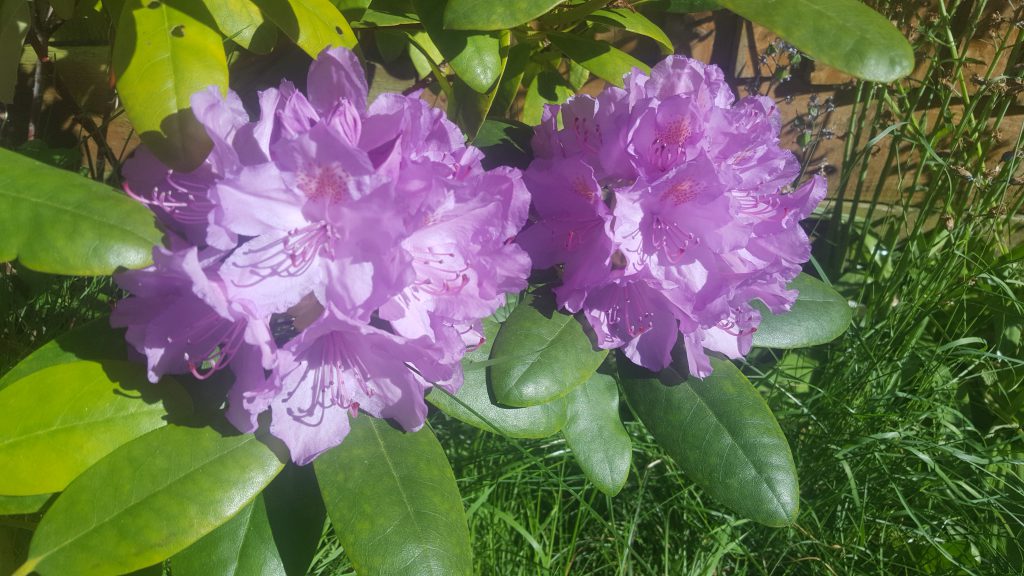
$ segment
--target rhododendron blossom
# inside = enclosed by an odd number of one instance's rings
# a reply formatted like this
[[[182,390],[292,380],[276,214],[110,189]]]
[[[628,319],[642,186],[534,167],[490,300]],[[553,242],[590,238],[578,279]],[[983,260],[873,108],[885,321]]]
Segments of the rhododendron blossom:
[[[600,348],[621,348],[633,362],[656,371],[669,365],[673,348],[682,335],[690,373],[703,378],[712,372],[706,349],[737,359],[748,353],[761,316],[749,303],[758,298],[775,314],[788,310],[798,294],[786,288],[810,256],[809,240],[799,224],[825,196],[825,179],[817,175],[794,191],[787,189],[801,171],[795,155],[779,147],[780,116],[771,99],[754,96],[736,102],[719,69],[681,56],[669,56],[647,75],[635,69],[625,77],[625,89],[607,87],[598,97],[576,96],[560,107],[549,106],[533,140],[535,159],[523,176],[534,202],[531,222],[518,238],[538,269],[560,265],[562,283],[555,289],[558,305],[571,313],[582,312],[593,328]]]
[[[341,48],[324,50],[309,70],[306,96],[287,81],[259,94],[260,119],[252,121],[234,92],[224,97],[213,87],[192,96],[191,108],[213,141],[213,150],[200,168],[187,174],[168,169],[143,150],[125,167],[126,191],[152,207],[169,233],[171,245],[155,249],[151,268],[118,274],[118,283],[134,295],[117,305],[112,323],[128,327],[127,340],[147,358],[151,381],[165,374],[190,372],[200,379],[227,367],[236,377],[228,396],[227,416],[241,431],[253,431],[260,413],[271,410],[270,432],[288,444],[293,460],[302,465],[343,440],[349,429],[349,418],[360,412],[394,420],[410,431],[422,426],[427,413],[423,394],[433,385],[455,392],[461,384],[460,360],[467,349],[483,342],[481,320],[505,303],[504,293],[524,289],[531,264],[527,255],[513,240],[528,216],[529,196],[517,169],[482,170],[480,150],[465,145],[463,135],[443,114],[416,97],[386,94],[367,104],[367,83],[356,56]]]

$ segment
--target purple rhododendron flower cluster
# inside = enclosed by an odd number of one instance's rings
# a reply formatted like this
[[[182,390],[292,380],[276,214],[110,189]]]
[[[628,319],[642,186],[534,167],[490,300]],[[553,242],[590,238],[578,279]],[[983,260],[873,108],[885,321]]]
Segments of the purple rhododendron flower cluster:
[[[810,256],[809,240],[799,224],[825,196],[825,179],[817,175],[791,193],[787,189],[801,171],[795,155],[779,147],[780,115],[770,98],[748,97],[736,102],[719,69],[681,56],[671,56],[654,67],[649,76],[636,69],[625,77],[625,89],[608,87],[598,97],[576,96],[560,107],[549,106],[532,142],[536,158],[523,176],[534,200],[531,224],[518,237],[538,269],[562,264],[562,284],[555,289],[558,305],[571,313],[583,312],[596,334],[600,348],[621,348],[633,362],[656,371],[667,366],[680,333],[684,341],[690,373],[703,378],[712,372],[706,349],[737,359],[748,353],[761,316],[749,303],[758,298],[775,314],[789,309],[797,294],[786,287]]]
[[[259,94],[260,118],[252,122],[237,95],[212,88],[192,96],[191,108],[213,141],[213,150],[200,169],[187,173],[171,170],[142,150],[125,167],[126,191],[153,207],[168,232],[170,246],[157,248],[151,268],[117,274],[117,282],[133,295],[117,305],[111,322],[127,329],[127,340],[147,358],[150,381],[169,373],[192,373],[200,379],[229,366],[235,381],[228,395],[227,418],[242,431],[254,431],[260,413],[271,411],[270,432],[287,443],[293,460],[302,465],[343,440],[357,411],[394,420],[410,431],[422,427],[427,411],[423,394],[435,384],[454,393],[461,385],[460,359],[467,349],[483,342],[481,320],[505,302],[504,293],[523,289],[531,266],[527,254],[513,240],[526,220],[530,199],[517,169],[482,170],[480,150],[465,145],[463,134],[438,111],[416,97],[384,93],[368,106],[366,80],[358,59],[346,49],[325,50],[310,68],[306,96],[287,81]]]

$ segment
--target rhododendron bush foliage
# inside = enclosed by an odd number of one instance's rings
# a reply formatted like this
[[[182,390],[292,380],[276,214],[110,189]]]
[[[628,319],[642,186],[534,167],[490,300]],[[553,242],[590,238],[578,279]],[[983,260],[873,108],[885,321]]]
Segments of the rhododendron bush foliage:
[[[359,574],[471,574],[474,568],[468,524],[455,476],[432,427],[464,424],[512,438],[562,437],[590,484],[611,497],[631,480],[632,439],[622,419],[637,419],[685,475],[732,513],[775,527],[795,522],[800,496],[792,454],[776,418],[740,369],[753,347],[792,348],[826,343],[843,333],[853,317],[849,304],[823,280],[802,272],[811,258],[810,221],[826,195],[825,177],[804,171],[793,152],[780,145],[781,122],[773,100],[756,94],[740,98],[716,66],[669,54],[652,67],[602,41],[601,31],[612,25],[647,36],[669,53],[672,42],[644,12],[593,2],[521,2],[493,12],[474,0],[342,3],[294,2],[134,2],[96,6],[114,31],[111,66],[119,97],[143,144],[104,178],[118,189],[0,150],[9,178],[36,185],[36,195],[0,194],[0,257],[42,272],[112,276],[120,292],[108,318],[84,324],[37,349],[0,379],[0,516],[30,514],[39,521],[15,575],[120,574],[166,562],[175,576],[237,574],[258,545],[262,573],[303,574],[311,563],[326,517]],[[849,30],[867,50],[855,59],[811,40],[800,48],[852,73],[883,82],[905,74],[904,43],[885,20],[856,1],[836,0],[859,24]],[[228,87],[251,59],[269,53],[291,59],[287,74]],[[49,27],[78,13],[53,1],[50,20],[31,19],[33,47],[45,51]],[[758,3],[730,0],[722,5],[775,26]],[[411,76],[396,84],[380,63],[405,62]],[[606,83],[595,97],[576,94],[589,79]],[[680,10],[676,3],[648,3],[647,11]],[[373,32],[377,50],[359,44]]]

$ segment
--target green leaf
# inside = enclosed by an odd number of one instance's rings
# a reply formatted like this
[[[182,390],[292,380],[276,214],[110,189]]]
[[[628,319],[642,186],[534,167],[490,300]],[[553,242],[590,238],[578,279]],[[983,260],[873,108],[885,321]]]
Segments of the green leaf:
[[[311,468],[287,466],[253,502],[245,507],[233,518],[173,557],[170,561],[174,576],[199,576],[220,575],[243,576],[268,576],[305,575],[316,550],[320,538],[325,517],[325,512]]]
[[[32,541],[27,562],[16,572],[17,576],[26,576],[35,570],[44,576],[72,574],[119,574],[157,563],[180,551],[229,520],[254,499],[283,467],[275,453],[252,435],[225,437],[213,429],[167,426],[155,430],[117,449],[79,476],[56,501],[43,518]]]
[[[0,524],[0,574],[11,574],[24,560],[28,549],[31,533],[28,529]]]
[[[644,9],[651,9],[663,11],[671,13],[692,13],[716,10],[721,8],[720,3],[716,0],[653,0],[636,3],[633,5]]]
[[[357,20],[362,16],[371,3],[371,0],[332,0],[332,2],[350,22]]]
[[[491,109],[491,116],[504,116],[507,112],[517,97],[531,55],[535,47],[525,43],[520,43],[510,47],[504,70],[499,82]]]
[[[475,91],[482,94],[489,91],[500,78],[502,68],[501,45],[500,34],[444,30],[442,20],[446,0],[415,0],[414,4],[424,28],[443,57],[462,80]]]
[[[357,39],[349,23],[336,6],[328,0],[250,0],[261,9],[266,17],[273,22],[306,53],[314,58],[325,48],[331,46],[356,47]]]
[[[0,102],[8,104],[13,103],[21,57],[24,47],[24,42],[29,28],[30,14],[30,4],[22,0],[0,0]]]
[[[597,372],[591,379],[572,392],[568,398],[568,421],[562,432],[567,443],[588,479],[607,495],[614,496],[622,489],[628,477],[632,452],[631,440],[620,419],[618,387],[613,377]]]
[[[244,576],[287,576],[275,543],[262,493],[231,519],[173,557],[171,563],[174,576],[196,576],[219,575]]]
[[[594,12],[586,18],[591,21],[622,28],[635,34],[643,35],[650,38],[657,42],[660,46],[662,54],[672,54],[674,50],[673,43],[661,28],[641,13],[629,8],[606,8]]]
[[[824,283],[802,272],[787,288],[799,290],[799,296],[789,312],[777,315],[772,314],[760,301],[751,302],[753,306],[761,312],[762,318],[759,326],[753,337],[753,346],[788,349],[806,347],[830,342],[846,331],[852,320],[853,311],[846,299]]]
[[[607,350],[595,350],[581,324],[574,316],[557,311],[553,297],[549,294],[542,295],[535,293],[528,296],[509,316],[498,331],[491,351],[490,380],[496,399],[503,404],[515,407],[536,406],[565,396],[578,386],[590,379],[607,355]]]
[[[0,516],[10,515],[31,514],[38,512],[53,495],[51,494],[39,494],[30,496],[6,496],[0,495]]]
[[[524,170],[532,160],[532,153],[531,140],[534,130],[529,126],[519,122],[509,121],[491,118],[485,121],[472,143],[484,153],[483,166],[488,170],[500,165],[513,166]]]
[[[63,490],[75,477],[116,448],[164,424],[168,411],[177,412],[188,409],[190,402],[185,392],[171,379],[154,386],[146,380],[145,369],[141,364],[121,362],[100,363],[79,361],[45,368],[16,381],[0,392],[0,461],[6,462],[4,474],[0,475],[0,494],[21,496],[52,493]]]
[[[858,0],[718,0],[722,6],[767,28],[816,60],[842,71],[869,81],[890,82],[910,74],[914,66],[913,50],[907,40],[887,19]]]
[[[411,24],[419,24],[419,18],[412,0],[374,0],[361,17],[360,26],[367,27],[390,27]]]
[[[179,0],[172,3],[156,0],[128,0],[122,9],[113,46],[112,65],[119,93],[132,124],[142,140],[163,162],[173,168],[185,171],[197,168],[206,157],[212,145],[204,129],[191,112],[190,97],[196,92],[215,85],[224,93],[228,84],[228,70],[222,39],[204,5],[198,0]]]
[[[500,85],[500,81],[493,84],[492,88],[483,94],[478,93],[462,80],[458,78],[453,87],[454,100],[449,102],[449,110],[454,112],[454,118],[456,122],[462,129],[468,139],[474,139],[487,117]],[[509,55],[510,34],[507,30],[500,33],[500,64],[503,72]]]
[[[84,324],[77,328],[60,335],[38,348],[16,365],[0,379],[0,390],[20,379],[32,373],[52,366],[84,360],[89,360],[98,362],[127,360],[127,347],[124,337],[124,331],[111,329],[108,318],[101,318]]]
[[[391,427],[387,422],[365,415],[361,415],[351,420],[351,431],[342,444],[319,456],[314,465],[328,513],[342,546],[360,575],[458,576],[472,574],[472,552],[466,519],[455,478],[442,448],[428,426],[415,433],[405,433]]]
[[[277,29],[272,23],[265,21],[262,13],[252,0],[220,0],[205,3],[212,15],[218,27],[224,36],[250,51],[259,54],[269,53],[274,47],[277,37]]]
[[[742,515],[765,525],[778,527],[791,524],[796,520],[799,504],[799,490],[796,470],[787,441],[767,404],[745,376],[729,361],[711,358],[713,373],[703,380],[686,377],[686,361],[680,348],[678,359],[661,373],[655,374],[634,366],[623,355],[618,358],[623,390],[629,403],[659,444],[686,474],[717,500]]]
[[[496,2],[489,0],[448,0],[444,13],[444,28],[451,30],[483,30],[488,31],[509,29],[531,21],[546,13],[566,0],[519,0],[504,2]]]
[[[0,261],[18,260],[27,267],[42,272],[78,275],[109,274],[119,268],[140,268],[150,264],[152,247],[160,242],[161,234],[155,226],[153,214],[143,206],[103,185],[71,172],[58,169],[0,148],[0,231]]]
[[[534,126],[540,123],[542,117],[545,104],[562,104],[575,93],[572,87],[556,70],[545,67],[532,77],[527,86],[522,113],[522,120],[526,125]]]
[[[623,87],[623,76],[628,73],[634,68],[638,68],[649,74],[650,69],[647,65],[626,53],[605,42],[598,41],[572,34],[556,32],[546,32],[547,36],[555,47],[559,49],[564,55],[580,64],[597,76],[616,86]]]
[[[481,429],[514,438],[543,438],[554,434],[561,430],[566,421],[566,404],[563,399],[525,408],[508,408],[499,406],[493,398],[486,377],[488,361],[494,338],[498,331],[500,324],[489,317],[483,320],[485,343],[466,354],[462,361],[464,380],[462,388],[453,396],[440,389],[433,389],[427,397],[430,402],[448,415]]]

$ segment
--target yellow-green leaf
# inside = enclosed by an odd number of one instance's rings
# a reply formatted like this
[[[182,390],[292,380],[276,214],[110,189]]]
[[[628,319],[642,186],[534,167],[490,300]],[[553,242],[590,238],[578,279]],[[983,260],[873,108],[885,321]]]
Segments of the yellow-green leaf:
[[[143,206],[106,186],[71,172],[58,169],[9,151],[0,149],[0,242],[0,261],[18,260],[27,267],[42,272],[76,275],[94,275],[109,274],[120,268],[142,268],[150,263],[152,247],[159,243],[162,235],[155,226],[153,214]]]
[[[44,576],[61,576],[81,574],[120,574],[155,564],[178,552],[225,523],[252,501],[284,466],[273,451],[252,435],[224,436],[212,429],[166,426],[157,429],[115,450],[78,477],[56,501],[40,522],[31,544],[28,559],[15,574],[26,576],[34,571]]]
[[[261,54],[269,53],[274,47],[277,37],[277,28],[271,23],[265,20],[261,11],[251,0],[218,0],[205,2],[221,32],[228,38],[251,52]]]
[[[206,157],[212,145],[204,129],[194,116],[190,107],[190,99],[193,94],[210,86],[216,86],[225,92],[228,84],[228,70],[222,38],[205,6],[198,0],[177,0],[170,3],[158,0],[127,0],[121,12],[113,47],[112,65],[119,93],[132,124],[142,140],[163,162],[173,168],[185,171],[198,167]]]
[[[612,7],[595,11],[587,17],[588,20],[621,28],[633,33],[649,37],[659,44],[662,54],[671,54],[675,50],[672,41],[660,27],[641,13],[633,9]]]
[[[268,19],[272,21],[307,54],[315,58],[324,48],[339,46],[350,48],[356,47],[357,40],[353,31],[347,20],[337,7],[328,0],[252,0],[263,12]]]
[[[626,53],[612,46],[611,44],[572,34],[556,32],[548,32],[547,36],[551,41],[564,55],[580,64],[597,76],[619,87],[623,86],[623,76],[634,68],[638,68],[644,72],[651,71],[647,65]]]
[[[61,491],[82,472],[119,446],[165,424],[168,410],[180,413],[188,410],[190,402],[183,389],[169,378],[155,386],[146,380],[144,367],[138,363],[112,362],[99,363],[80,361],[54,366],[37,371],[7,386],[0,394],[0,461],[4,462],[4,473],[0,475],[0,495],[37,495]]]

